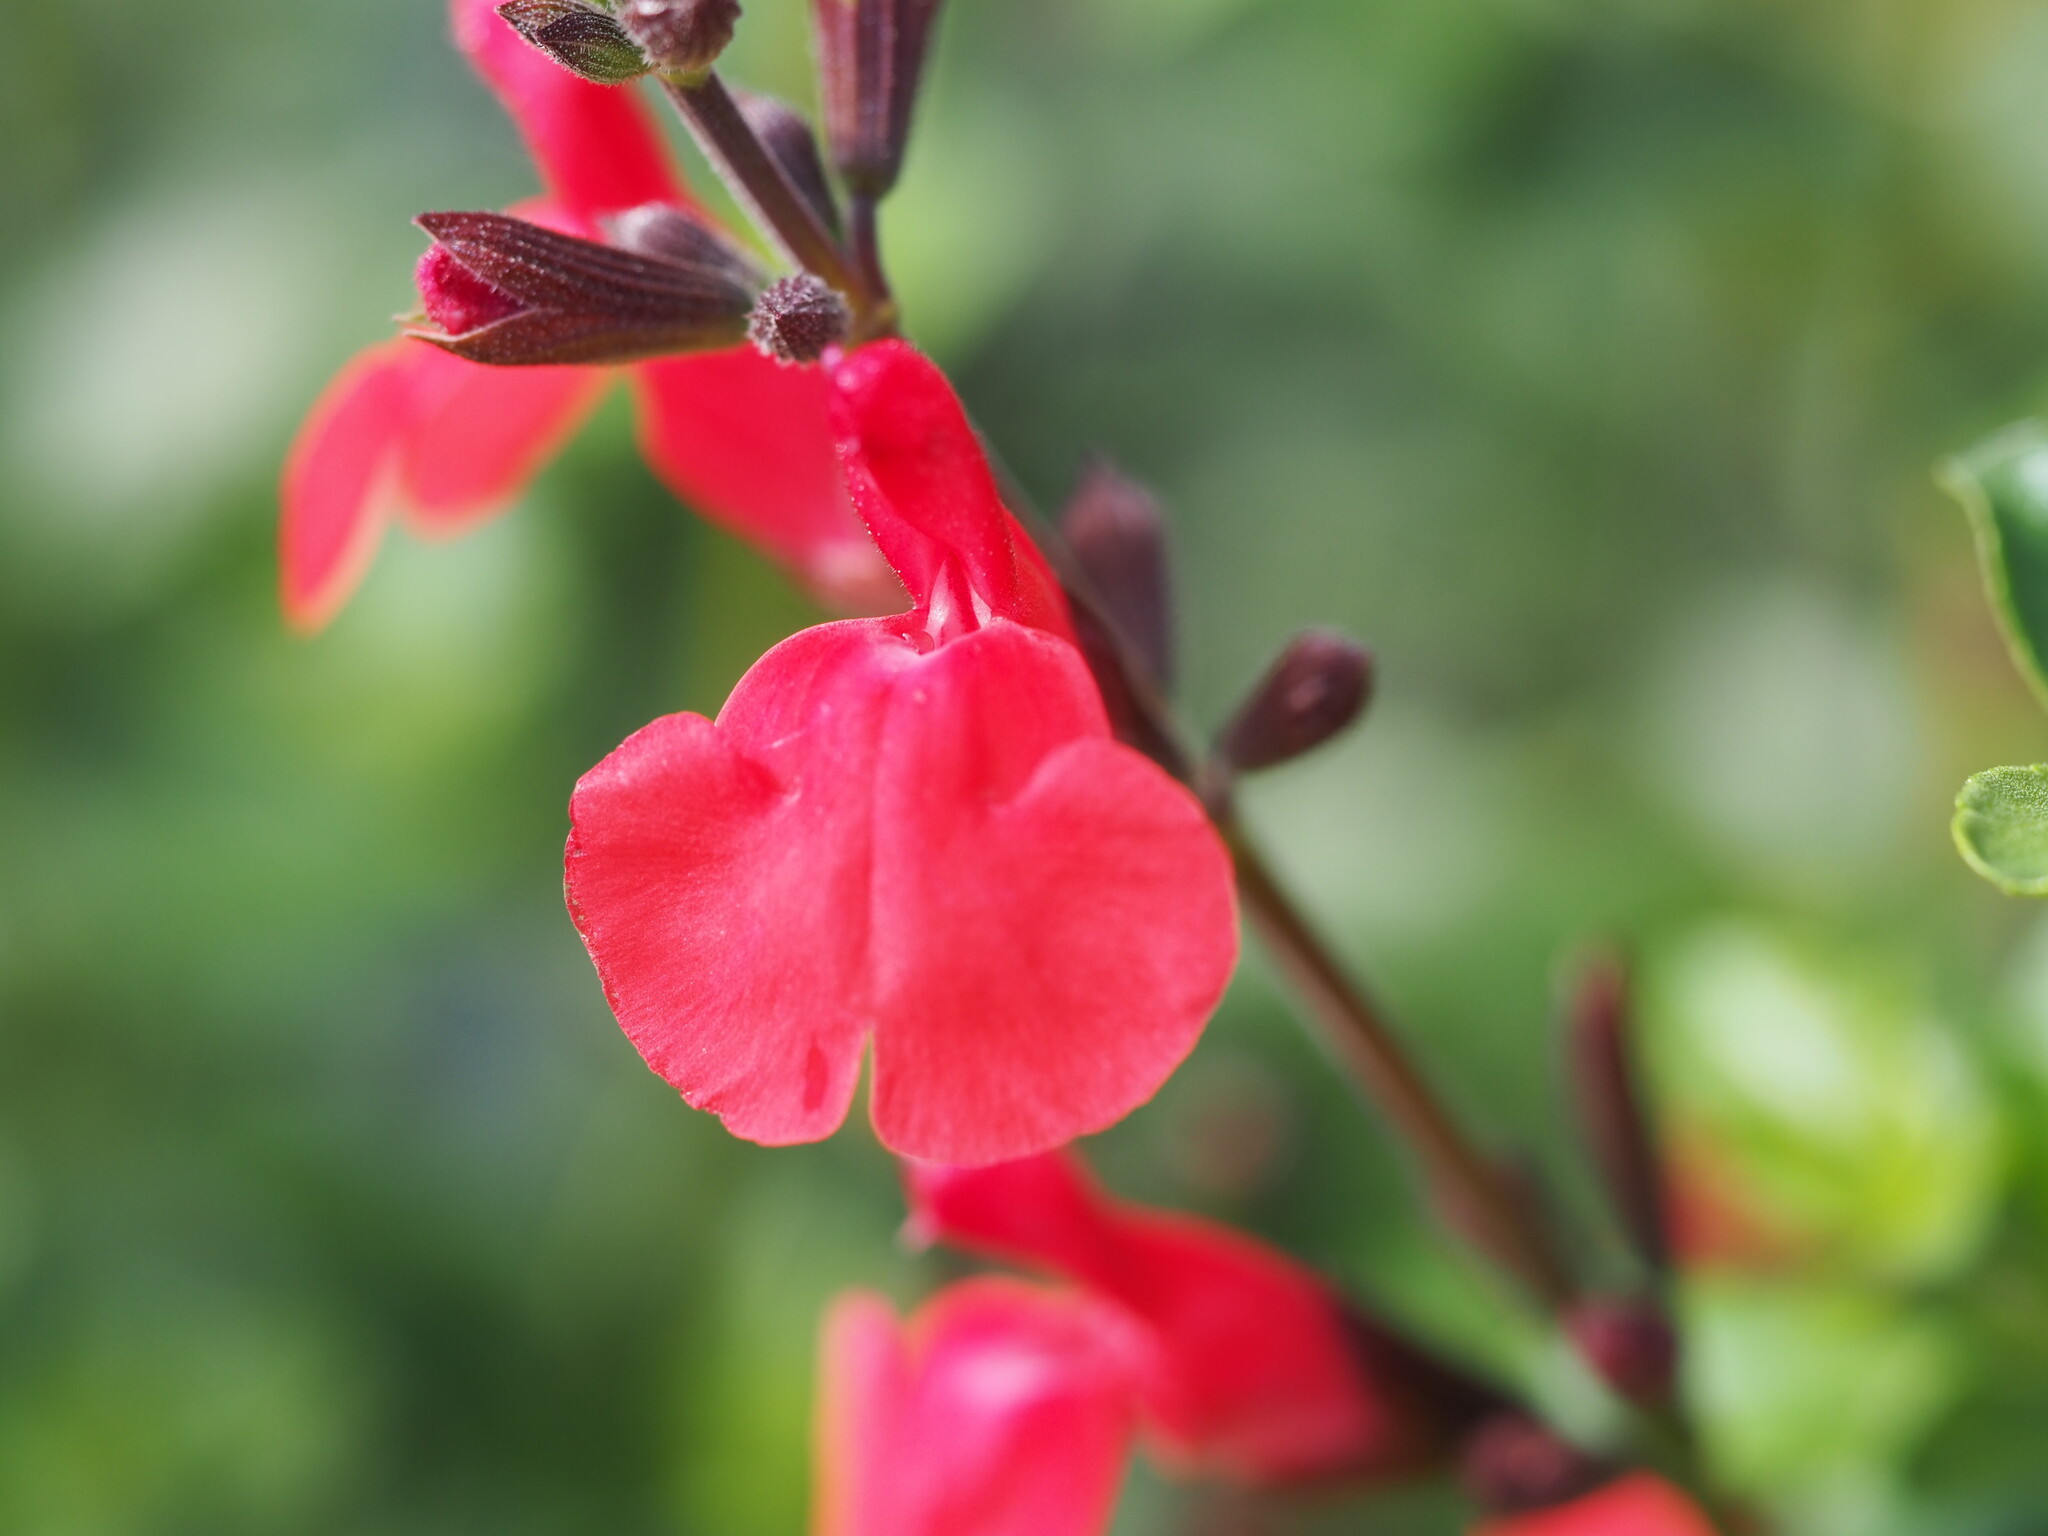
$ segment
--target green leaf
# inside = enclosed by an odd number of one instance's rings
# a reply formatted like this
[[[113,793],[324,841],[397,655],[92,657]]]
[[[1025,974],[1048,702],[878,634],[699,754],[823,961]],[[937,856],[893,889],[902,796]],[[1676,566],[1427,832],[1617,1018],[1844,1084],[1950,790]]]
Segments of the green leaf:
[[[1993,768],[1970,777],[1957,797],[1953,829],[1955,841],[1967,863],[2010,895],[2048,896],[2048,765]]]
[[[2017,663],[2039,699],[2048,705],[2048,425],[2032,418],[2007,428],[1941,465],[1938,481],[1960,501],[1971,518],[1989,596]]]

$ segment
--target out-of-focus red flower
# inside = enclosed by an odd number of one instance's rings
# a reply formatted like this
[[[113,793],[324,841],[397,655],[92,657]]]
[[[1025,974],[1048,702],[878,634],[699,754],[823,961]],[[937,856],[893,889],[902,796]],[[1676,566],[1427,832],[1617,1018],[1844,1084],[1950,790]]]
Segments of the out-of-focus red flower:
[[[302,629],[318,628],[338,610],[364,571],[385,524],[394,513],[423,537],[460,534],[503,508],[581,424],[615,369],[581,367],[493,368],[454,357],[420,341],[401,339],[371,347],[347,365],[307,414],[288,456],[281,487],[281,596],[287,616]],[[815,370],[782,367],[750,348],[660,358],[626,369],[636,396],[641,447],[651,466],[679,497],[776,557],[821,594],[859,603],[871,600],[887,578],[841,489],[826,421],[825,383]],[[455,41],[511,112],[539,168],[547,196],[518,210],[522,218],[593,238],[603,217],[656,202],[694,209],[637,95],[580,79],[528,44],[494,13],[494,0],[450,0]]]
[[[1718,1536],[1713,1524],[1692,1500],[1670,1484],[1648,1473],[1625,1476],[1591,1493],[1552,1508],[1488,1520],[1476,1527],[1472,1536]]]
[[[1071,639],[1064,602],[1042,559],[1005,510],[977,440],[943,375],[907,344],[885,341],[832,364],[833,417],[853,499],[916,603],[905,615],[816,626],[771,649],[741,680],[716,720],[674,714],[643,728],[582,779],[572,800],[566,871],[569,904],[621,1024],[654,1070],[739,1135],[772,1145],[822,1138],[843,1121],[866,1043],[872,1042],[872,1118],[883,1143],[906,1154],[968,1165],[1030,1154],[1113,1122],[1150,1096],[1192,1047],[1228,981],[1237,948],[1230,860],[1195,798],[1148,759],[1111,739],[1100,695]]]
[[[1320,1278],[1280,1253],[1213,1222],[1124,1205],[1103,1192],[1068,1151],[980,1169],[907,1164],[912,1235],[1051,1270],[1128,1312],[1151,1344],[1140,1386],[1147,1424],[1166,1459],[1256,1483],[1388,1477],[1446,1460],[1456,1433],[1491,1401],[1486,1394],[1359,1316]]]
[[[1097,1536],[1109,1526],[1130,1440],[1132,1413],[1127,1350],[1119,1319],[1080,1297],[993,1278],[959,1283],[925,1304],[904,1327],[881,1297],[858,1292],[838,1299],[825,1321],[818,1421],[813,1536]]]

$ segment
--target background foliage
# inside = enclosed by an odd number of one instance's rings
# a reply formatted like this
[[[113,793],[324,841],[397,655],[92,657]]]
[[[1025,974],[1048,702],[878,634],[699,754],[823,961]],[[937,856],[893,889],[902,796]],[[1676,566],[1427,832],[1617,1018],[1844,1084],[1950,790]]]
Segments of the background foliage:
[[[1713,1261],[1688,1289],[1692,1389],[1727,1472],[1813,1533],[2048,1530],[2048,924],[1977,882],[1948,846],[1948,801],[1971,768],[2048,757],[2043,718],[2004,658],[1932,461],[2048,398],[2048,5],[2038,0],[954,0],[889,247],[911,320],[1042,496],[1056,499],[1088,448],[1107,448],[1166,493],[1180,530],[1190,715],[1211,722],[1292,625],[1341,623],[1379,649],[1383,697],[1354,739],[1255,790],[1256,821],[1476,1115],[1556,1170],[1567,1209],[1592,1216],[1551,1106],[1550,1004],[1560,961],[1590,935],[1622,936],[1640,957],[1659,1085]],[[918,1295],[943,1267],[896,1249],[893,1174],[859,1127],[821,1148],[761,1153],[679,1106],[613,1028],[560,903],[556,866],[574,776],[655,713],[708,707],[805,609],[753,556],[674,509],[633,457],[621,401],[502,523],[445,549],[392,541],[354,606],[314,644],[283,635],[271,599],[271,479],[293,421],[328,372],[404,303],[420,208],[504,204],[532,186],[509,127],[460,65],[428,0],[115,0],[59,6],[0,0],[0,277],[0,1528],[30,1536],[589,1532],[784,1536],[802,1529],[812,1324],[823,1296],[852,1282]],[[1239,1220],[1311,1257],[1413,1324],[1531,1379],[1569,1416],[1585,1394],[1416,1220],[1388,1152],[1315,1059],[1254,962],[1192,1065],[1100,1151],[1122,1190]],[[792,95],[806,90],[801,0],[752,0],[734,73]],[[1449,1532],[1454,1501],[1432,1494],[1303,1516],[1319,1530]],[[1134,1536],[1222,1516],[1139,1475],[1123,1527]]]

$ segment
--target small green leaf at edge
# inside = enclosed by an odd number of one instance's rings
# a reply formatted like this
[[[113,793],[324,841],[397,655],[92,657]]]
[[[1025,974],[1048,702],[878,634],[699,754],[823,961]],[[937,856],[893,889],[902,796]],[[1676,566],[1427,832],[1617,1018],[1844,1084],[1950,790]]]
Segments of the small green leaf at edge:
[[[2044,706],[2048,706],[2048,424],[2030,418],[2002,430],[1938,467],[1936,479],[1966,509],[1974,532],[1987,593],[2018,668]]]
[[[1997,767],[1971,776],[1958,794],[1952,830],[1958,850],[1973,869],[2010,896],[2048,897],[2048,765]]]

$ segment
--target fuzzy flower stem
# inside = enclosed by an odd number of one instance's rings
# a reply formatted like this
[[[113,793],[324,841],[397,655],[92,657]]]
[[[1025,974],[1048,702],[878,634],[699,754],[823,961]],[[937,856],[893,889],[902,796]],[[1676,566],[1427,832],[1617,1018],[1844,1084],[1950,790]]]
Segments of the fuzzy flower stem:
[[[709,70],[698,79],[664,78],[663,87],[708,156],[732,189],[794,262],[844,294],[853,312],[855,339],[867,340],[894,333],[894,308],[846,253],[761,141],[716,73]]]

